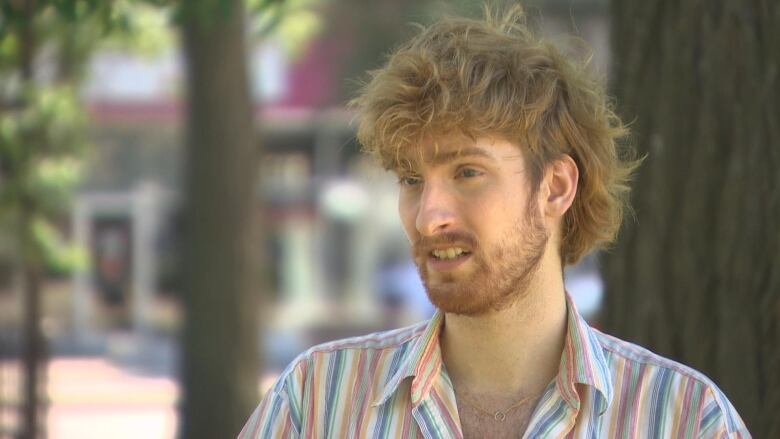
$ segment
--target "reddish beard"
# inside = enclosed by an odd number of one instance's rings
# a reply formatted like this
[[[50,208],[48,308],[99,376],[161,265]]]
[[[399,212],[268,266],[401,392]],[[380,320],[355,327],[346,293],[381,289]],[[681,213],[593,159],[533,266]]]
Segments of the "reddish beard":
[[[473,316],[504,309],[526,294],[532,280],[540,265],[549,237],[536,201],[533,196],[527,209],[528,214],[507,231],[500,241],[500,245],[493,249],[484,249],[473,234],[459,231],[428,237],[424,237],[413,246],[414,259],[431,303],[444,312]],[[462,248],[471,253],[468,263],[472,264],[470,272],[457,275],[450,273],[428,273],[426,261],[434,247],[443,245]]]

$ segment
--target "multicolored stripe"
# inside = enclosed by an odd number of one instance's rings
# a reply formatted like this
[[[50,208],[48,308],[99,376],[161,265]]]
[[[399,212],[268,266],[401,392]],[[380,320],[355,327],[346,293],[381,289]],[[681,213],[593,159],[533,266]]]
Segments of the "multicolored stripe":
[[[438,312],[430,321],[406,328],[323,344],[310,349],[290,364],[250,417],[240,434],[239,438],[462,438],[453,386],[443,366],[438,336],[445,316]],[[568,297],[568,330],[558,374],[538,402],[523,438],[746,438],[751,437],[736,411],[716,385],[703,374],[637,346],[602,333],[588,326]]]

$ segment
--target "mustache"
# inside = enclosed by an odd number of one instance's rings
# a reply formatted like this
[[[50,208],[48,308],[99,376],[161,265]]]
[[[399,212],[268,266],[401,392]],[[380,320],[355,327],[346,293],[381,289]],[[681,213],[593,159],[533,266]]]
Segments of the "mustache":
[[[456,232],[458,231],[439,234],[432,236],[426,236],[422,237],[412,245],[412,252],[415,257],[427,257],[435,247],[448,246],[457,246],[466,248],[470,252],[474,252],[478,245],[477,239],[471,234],[464,232]]]

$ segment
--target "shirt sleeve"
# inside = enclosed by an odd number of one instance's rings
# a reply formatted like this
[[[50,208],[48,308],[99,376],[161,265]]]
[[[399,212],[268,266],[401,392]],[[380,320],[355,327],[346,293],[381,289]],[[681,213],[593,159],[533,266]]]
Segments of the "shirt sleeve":
[[[252,414],[237,437],[240,439],[287,439],[298,438],[299,434],[293,424],[289,405],[287,399],[273,388],[268,391],[259,405]]]
[[[699,439],[747,439],[752,438],[743,421],[733,406],[719,389],[709,387],[705,395],[705,399],[700,416],[699,431]]]

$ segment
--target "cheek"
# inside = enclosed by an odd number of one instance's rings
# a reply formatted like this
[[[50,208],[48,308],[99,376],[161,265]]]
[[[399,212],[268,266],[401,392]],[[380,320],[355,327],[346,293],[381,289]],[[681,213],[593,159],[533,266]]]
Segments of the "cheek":
[[[507,231],[514,230],[519,221],[527,214],[525,206],[527,201],[516,193],[500,193],[485,194],[481,197],[472,199],[468,208],[468,226],[480,235],[485,242],[505,239]]]
[[[416,235],[416,222],[417,210],[413,204],[405,197],[399,195],[398,208],[398,214],[407,237],[411,243],[415,240],[412,238]]]

